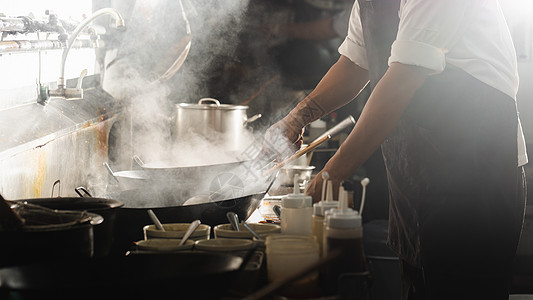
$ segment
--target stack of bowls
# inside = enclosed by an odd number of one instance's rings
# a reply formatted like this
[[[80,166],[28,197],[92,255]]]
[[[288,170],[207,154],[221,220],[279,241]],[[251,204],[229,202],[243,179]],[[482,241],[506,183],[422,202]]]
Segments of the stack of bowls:
[[[157,229],[155,225],[147,225],[143,227],[144,239],[135,243],[137,250],[144,251],[169,252],[187,250],[191,250],[194,246],[196,241],[201,240],[208,240],[210,236],[211,228],[209,225],[204,224],[200,224],[183,245],[180,245],[181,240],[191,223],[169,223],[167,224],[162,224],[164,231]]]

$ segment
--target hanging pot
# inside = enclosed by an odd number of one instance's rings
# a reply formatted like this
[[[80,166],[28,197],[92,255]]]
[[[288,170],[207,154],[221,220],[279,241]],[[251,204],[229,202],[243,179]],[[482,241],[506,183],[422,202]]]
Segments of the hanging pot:
[[[247,133],[247,125],[261,117],[260,114],[247,118],[247,112],[248,106],[239,105],[221,104],[217,99],[209,98],[201,98],[197,104],[189,103],[176,103],[175,137],[177,141],[189,140],[193,136],[198,135],[206,139],[211,142],[223,144],[227,150],[238,150],[245,146]]]

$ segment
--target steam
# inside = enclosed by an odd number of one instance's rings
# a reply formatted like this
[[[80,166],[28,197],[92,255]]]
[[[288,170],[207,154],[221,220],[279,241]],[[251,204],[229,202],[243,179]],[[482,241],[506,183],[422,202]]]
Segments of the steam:
[[[163,66],[170,66],[175,58],[168,50],[185,34],[184,23],[176,18],[179,14],[175,8],[177,1],[138,1],[132,11],[131,20],[126,21],[128,31],[122,42],[123,47],[117,52],[115,61],[108,62],[109,67],[105,77],[104,88],[116,98],[121,99],[127,108],[126,126],[122,126],[123,131],[119,133],[124,144],[118,146],[118,150],[127,162],[134,155],[138,155],[148,167],[173,167],[180,168],[231,163],[251,160],[260,151],[261,143],[251,132],[245,132],[244,142],[236,148],[230,141],[223,138],[207,137],[191,132],[186,139],[177,140],[174,136],[176,104],[181,102],[196,103],[200,98],[213,96],[206,87],[215,63],[219,63],[225,57],[234,57],[238,44],[239,34],[244,23],[243,17],[248,5],[248,1],[183,1],[191,27],[192,39],[191,49],[185,63],[174,77],[166,82],[157,81],[158,73],[166,71]],[[268,179],[260,178],[260,167],[246,163],[224,170],[224,174],[236,174],[240,183],[230,192],[219,193],[217,200],[260,192],[268,186]],[[176,201],[183,203],[188,197],[198,193],[217,193],[216,181],[223,181],[223,174],[218,173],[207,173],[189,182],[180,182],[181,197]],[[159,182],[162,186],[154,186],[152,182],[150,188],[165,190],[171,185],[175,189],[174,183],[167,180]],[[148,203],[138,203],[143,206],[158,206],[152,201]],[[222,103],[227,103],[226,99],[220,99]],[[253,88],[247,95],[253,94]],[[143,12],[148,12],[149,19]],[[189,195],[183,194],[186,189]],[[155,36],[155,42],[151,40]]]

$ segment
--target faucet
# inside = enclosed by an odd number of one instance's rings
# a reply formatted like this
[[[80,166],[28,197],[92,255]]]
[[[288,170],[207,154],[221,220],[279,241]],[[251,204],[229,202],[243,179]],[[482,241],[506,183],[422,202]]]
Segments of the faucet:
[[[67,88],[65,80],[65,63],[69,52],[74,42],[81,31],[95,19],[103,15],[111,15],[115,20],[117,28],[124,28],[124,21],[121,15],[115,10],[111,8],[103,8],[95,12],[90,16],[84,20],[75,28],[67,41],[66,47],[63,52],[60,68],[60,76],[58,80],[57,89],[50,91],[49,94],[52,97],[61,97],[67,100],[72,99],[83,99],[82,81],[87,71],[86,69],[82,71],[78,80],[77,86],[74,88]]]

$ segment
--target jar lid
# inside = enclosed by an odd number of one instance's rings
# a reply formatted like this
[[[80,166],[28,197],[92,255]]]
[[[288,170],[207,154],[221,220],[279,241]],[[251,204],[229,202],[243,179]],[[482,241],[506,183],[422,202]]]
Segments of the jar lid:
[[[353,228],[362,226],[362,219],[358,212],[354,210],[349,208],[343,209],[338,209],[330,213],[326,217],[326,222],[327,226],[337,228]]]
[[[304,194],[289,194],[282,198],[281,204],[283,208],[301,208],[312,207],[312,197]]]
[[[338,201],[319,201],[313,205],[313,214],[319,216],[324,216],[328,210],[334,209],[338,207]]]

